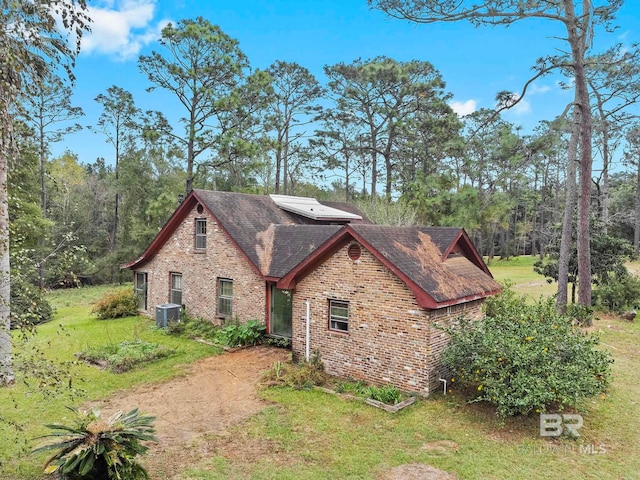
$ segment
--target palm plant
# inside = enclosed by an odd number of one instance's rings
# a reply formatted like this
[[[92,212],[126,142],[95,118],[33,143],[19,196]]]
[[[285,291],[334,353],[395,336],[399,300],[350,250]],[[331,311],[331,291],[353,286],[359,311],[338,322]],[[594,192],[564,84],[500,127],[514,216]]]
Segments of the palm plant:
[[[79,417],[74,426],[56,424],[45,425],[54,432],[38,438],[56,438],[53,442],[35,449],[33,453],[58,450],[45,464],[45,473],[51,474],[58,473],[61,478],[71,480],[91,479],[98,480],[128,480],[149,479],[146,471],[136,460],[137,456],[145,453],[148,448],[141,442],[156,441],[152,424],[156,417],[141,415],[137,408],[125,414],[120,410],[106,420],[101,419],[100,411],[82,412],[75,408],[67,407]]]

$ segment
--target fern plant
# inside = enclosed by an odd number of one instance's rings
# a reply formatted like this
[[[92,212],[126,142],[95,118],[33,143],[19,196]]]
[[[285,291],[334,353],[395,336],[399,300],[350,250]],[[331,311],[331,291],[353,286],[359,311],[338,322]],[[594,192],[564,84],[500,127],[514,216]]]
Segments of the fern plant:
[[[156,417],[141,415],[137,408],[125,414],[120,410],[106,420],[101,419],[100,411],[82,412],[72,407],[67,407],[79,417],[74,426],[51,424],[45,425],[54,432],[38,438],[55,438],[51,443],[35,449],[33,453],[56,450],[56,453],[45,463],[45,473],[50,474],[57,473],[61,478],[71,480],[137,480],[150,478],[146,471],[137,461],[137,457],[145,453],[148,448],[142,443],[148,441],[156,441],[152,424]]]

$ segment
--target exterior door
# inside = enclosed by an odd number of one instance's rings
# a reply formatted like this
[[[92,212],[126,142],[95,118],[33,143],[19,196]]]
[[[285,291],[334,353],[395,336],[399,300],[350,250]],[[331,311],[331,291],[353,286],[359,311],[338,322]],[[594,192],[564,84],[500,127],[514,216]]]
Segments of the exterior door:
[[[146,311],[148,306],[147,303],[147,273],[140,272],[136,272],[135,274],[134,291],[138,298],[138,309]]]
[[[292,294],[290,290],[281,290],[272,285],[271,288],[271,305],[270,334],[273,335],[282,337],[291,338],[292,334]]]

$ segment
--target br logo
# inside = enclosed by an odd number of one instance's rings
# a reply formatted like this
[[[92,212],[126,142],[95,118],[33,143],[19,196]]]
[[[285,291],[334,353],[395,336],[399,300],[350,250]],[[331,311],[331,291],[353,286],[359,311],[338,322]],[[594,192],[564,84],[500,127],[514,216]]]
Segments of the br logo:
[[[545,437],[559,437],[565,432],[570,436],[579,437],[578,429],[580,429],[583,425],[583,416],[576,414],[540,414],[540,436]]]

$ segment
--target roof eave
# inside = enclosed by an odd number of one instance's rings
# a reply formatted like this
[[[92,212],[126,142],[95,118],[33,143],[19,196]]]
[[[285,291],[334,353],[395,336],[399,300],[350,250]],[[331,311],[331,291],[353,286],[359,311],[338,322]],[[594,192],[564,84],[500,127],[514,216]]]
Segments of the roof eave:
[[[158,233],[154,239],[141,256],[134,260],[120,265],[121,269],[127,268],[129,269],[141,266],[152,258],[167,240],[173,232],[182,221],[187,212],[192,208],[194,204],[198,202],[202,203],[195,192],[193,190],[174,212],[167,222]]]
[[[498,294],[503,290],[500,287],[493,290],[461,297],[439,302],[437,302],[430,297],[429,298],[430,301],[421,301],[422,299],[417,296],[418,304],[421,307],[433,310],[449,307],[460,304],[483,299]]]
[[[133,268],[138,267],[150,260],[160,249],[164,245],[171,235],[184,219],[191,208],[198,203],[202,205],[211,217],[240,253],[247,261],[256,274],[264,279],[264,275],[259,268],[251,259],[215,215],[207,206],[205,202],[200,198],[194,190],[185,199],[149,246],[142,255],[135,260],[131,262],[121,265],[121,268]]]
[[[294,289],[300,275],[303,278],[319,263],[334,252],[350,234],[345,226],[331,236],[320,246],[313,251],[314,252],[278,280],[277,284],[277,288],[282,289]]]

